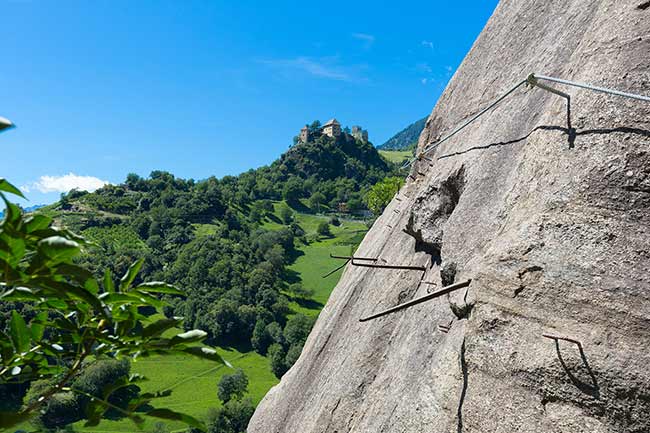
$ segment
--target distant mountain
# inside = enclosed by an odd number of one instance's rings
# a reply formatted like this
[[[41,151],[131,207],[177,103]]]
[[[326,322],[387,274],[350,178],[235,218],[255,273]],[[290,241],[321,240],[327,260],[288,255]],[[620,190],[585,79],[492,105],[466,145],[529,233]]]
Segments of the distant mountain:
[[[411,124],[401,131],[396,134],[384,143],[377,147],[378,149],[385,150],[405,150],[413,148],[416,146],[418,139],[425,125],[428,116],[427,116]]]
[[[38,204],[40,205],[34,205],[23,209],[27,213],[35,211],[45,206],[47,206],[43,204]],[[0,218],[1,220],[4,216],[4,211],[0,211]]]

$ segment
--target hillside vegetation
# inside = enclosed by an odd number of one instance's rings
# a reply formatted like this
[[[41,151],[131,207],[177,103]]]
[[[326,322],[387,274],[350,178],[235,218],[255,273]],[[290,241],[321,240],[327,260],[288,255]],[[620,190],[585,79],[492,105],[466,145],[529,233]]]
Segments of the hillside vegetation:
[[[396,134],[384,143],[377,147],[378,149],[385,150],[414,150],[420,135],[426,123],[428,116],[427,116],[411,124]]]
[[[155,317],[184,317],[184,330],[201,329],[208,333],[207,342],[219,347],[224,358],[243,370],[250,383],[246,394],[255,405],[296,360],[316,318],[342,271],[337,272],[327,279],[320,277],[339,264],[329,259],[329,253],[350,254],[367,231],[367,224],[355,216],[367,209],[362,198],[368,189],[394,172],[395,167],[379,155],[372,145],[344,136],[336,140],[322,135],[312,142],[297,144],[271,165],[234,176],[197,181],[177,178],[170,173],[155,170],[147,179],[131,173],[123,184],[106,186],[92,193],[74,190],[62,196],[59,202],[38,210],[43,214],[53,217],[59,225],[74,230],[94,243],[77,262],[97,273],[108,268],[116,275],[122,275],[134,260],[143,257],[144,263],[135,283],[154,280],[166,281],[183,289],[188,297],[164,296],[170,306],[148,313]],[[200,419],[206,419],[207,409],[223,406],[216,396],[217,382],[231,369],[215,367],[198,360],[178,356],[172,360],[151,358],[133,363],[130,369],[151,379],[142,385],[142,391],[171,387],[175,392],[163,399],[166,407],[179,409]],[[127,420],[104,421],[99,427],[83,427],[83,422],[75,424],[75,431],[132,431],[133,425]],[[181,428],[182,423],[171,423],[166,427]],[[145,424],[149,431],[156,426]]]

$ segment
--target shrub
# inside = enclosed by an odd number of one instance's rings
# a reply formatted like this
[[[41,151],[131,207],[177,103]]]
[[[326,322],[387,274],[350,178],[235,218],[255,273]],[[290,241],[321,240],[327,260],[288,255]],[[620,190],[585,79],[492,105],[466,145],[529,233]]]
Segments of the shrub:
[[[330,231],[329,223],[326,221],[322,221],[317,227],[317,233],[318,235],[327,237],[332,236],[331,229]]]
[[[238,400],[241,399],[247,390],[249,381],[242,369],[237,369],[236,373],[223,375],[218,384],[218,389],[217,393],[218,397],[224,404],[227,403],[234,398]]]
[[[248,424],[255,410],[253,403],[250,399],[245,399],[241,400],[231,400],[222,407],[217,409],[212,409],[208,414],[208,433],[245,433]]]
[[[293,220],[293,212],[289,207],[283,206],[280,210],[280,217],[283,222],[287,225],[291,224]]]

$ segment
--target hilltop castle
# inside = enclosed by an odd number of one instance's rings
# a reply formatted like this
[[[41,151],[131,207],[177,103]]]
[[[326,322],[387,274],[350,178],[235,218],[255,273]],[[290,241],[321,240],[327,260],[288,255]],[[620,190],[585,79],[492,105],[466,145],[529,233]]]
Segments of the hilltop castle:
[[[301,130],[299,136],[299,141],[303,143],[311,141],[315,133],[325,135],[333,138],[337,138],[343,134],[349,136],[351,136],[363,142],[368,142],[368,132],[360,126],[353,126],[350,134],[341,130],[341,124],[334,118],[332,118],[319,128],[318,130],[314,131],[305,125]]]

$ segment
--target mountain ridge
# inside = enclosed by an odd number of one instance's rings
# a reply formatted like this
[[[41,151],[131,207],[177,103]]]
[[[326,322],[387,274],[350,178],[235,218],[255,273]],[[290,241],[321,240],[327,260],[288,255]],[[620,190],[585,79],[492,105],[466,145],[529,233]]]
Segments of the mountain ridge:
[[[428,116],[426,116],[410,124],[385,142],[376,147],[381,150],[407,150],[414,149],[417,144],[418,139],[425,126]]]

